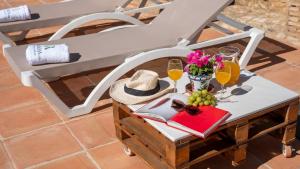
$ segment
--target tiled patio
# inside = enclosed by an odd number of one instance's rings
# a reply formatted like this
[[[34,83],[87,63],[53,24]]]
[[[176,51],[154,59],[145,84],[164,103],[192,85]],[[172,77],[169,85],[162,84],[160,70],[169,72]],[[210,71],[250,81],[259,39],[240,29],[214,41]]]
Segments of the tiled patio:
[[[106,96],[101,99],[91,114],[75,118],[69,119],[49,105],[40,93],[31,88],[23,87],[6,62],[3,56],[0,56],[0,163],[0,169],[21,169],[25,168],[32,169],[101,169],[151,169],[140,157],[128,157],[122,151],[122,146],[115,136],[112,113],[111,100]],[[282,41],[265,38],[257,50],[248,68],[262,76],[295,91],[300,93],[300,47],[291,46]],[[300,141],[296,140],[295,147],[298,151],[293,158],[286,159],[281,154],[281,141],[271,136],[265,136],[249,144],[247,161],[237,168],[244,169],[300,169]],[[112,68],[103,69],[64,78],[49,85],[70,107],[82,102],[93,88]],[[228,160],[221,156],[219,156],[193,167],[197,169],[228,169],[233,168]],[[36,4],[52,2],[59,0],[1,0],[0,8],[24,4]],[[57,27],[34,30],[29,34],[29,41],[37,41],[46,37],[57,29]],[[165,76],[166,60],[159,60],[140,66],[146,69],[152,69]],[[208,28],[201,37],[200,40],[208,39],[221,36],[216,32]],[[239,41],[233,44],[242,48],[245,46],[245,41]],[[79,30],[80,35],[89,31]]]

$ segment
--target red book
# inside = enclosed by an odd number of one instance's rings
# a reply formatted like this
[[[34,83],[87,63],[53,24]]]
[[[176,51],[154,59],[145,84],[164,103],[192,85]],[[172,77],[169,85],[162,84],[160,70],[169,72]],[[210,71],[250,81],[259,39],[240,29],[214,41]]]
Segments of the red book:
[[[213,107],[209,106],[204,106],[200,107],[200,112],[195,115],[191,115],[184,111],[182,112],[178,112],[173,108],[171,107],[172,103],[172,100],[176,99],[181,101],[185,103],[187,102],[188,96],[181,94],[170,94],[172,95],[167,95],[157,99],[147,104],[141,108],[137,110],[134,114],[141,117],[150,119],[165,123],[170,126],[190,133],[200,137],[205,138],[219,126],[223,122],[231,115],[229,112]]]
[[[228,112],[214,107],[208,106],[202,106],[199,113],[195,115],[191,115],[185,111],[180,112],[175,115],[170,119],[167,122],[168,125],[175,128],[186,131],[197,136],[204,138],[206,137],[212,132],[221,124],[232,114]]]

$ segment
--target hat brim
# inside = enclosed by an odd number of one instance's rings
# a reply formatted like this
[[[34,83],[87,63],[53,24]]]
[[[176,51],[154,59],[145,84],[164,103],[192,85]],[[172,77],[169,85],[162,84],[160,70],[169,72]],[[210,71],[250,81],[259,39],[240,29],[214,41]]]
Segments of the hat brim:
[[[145,102],[159,97],[169,92],[173,89],[174,89],[174,84],[169,82],[165,80],[159,79],[160,90],[156,93],[150,96],[136,96],[129,94],[124,91],[124,87],[127,81],[131,79],[129,78],[125,78],[127,79],[122,79],[116,82],[110,88],[109,93],[112,98],[117,101],[121,103],[130,105]]]

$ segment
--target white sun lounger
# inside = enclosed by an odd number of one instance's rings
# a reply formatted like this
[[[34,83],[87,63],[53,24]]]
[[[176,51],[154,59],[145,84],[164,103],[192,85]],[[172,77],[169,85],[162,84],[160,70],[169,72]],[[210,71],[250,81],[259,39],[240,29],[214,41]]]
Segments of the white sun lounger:
[[[28,6],[31,12],[32,18],[31,20],[19,21],[4,23],[0,23],[0,39],[5,43],[10,44],[14,44],[14,41],[20,40],[24,39],[26,35],[30,30],[34,29],[43,28],[51,26],[64,25],[79,17],[95,13],[106,12],[115,12],[116,15],[111,14],[111,18],[106,16],[107,19],[117,19],[124,20],[131,23],[136,25],[137,21],[132,22],[132,20],[127,20],[127,18],[117,14],[121,13],[132,14],[137,14],[148,11],[154,9],[163,9],[168,3],[163,4],[156,0],[151,0],[155,5],[145,7],[145,5],[148,0],[142,0],[140,8],[131,9],[127,10],[126,7],[134,0],[66,0],[60,2],[49,4],[40,5],[32,6]],[[18,32],[21,31],[20,35],[9,36],[8,33],[14,32]]]
[[[191,49],[201,48],[245,38],[250,37],[249,43],[240,61],[242,69],[245,67],[260,41],[265,36],[263,32],[255,28],[250,28],[235,22],[219,14],[225,7],[231,3],[231,0],[212,0],[208,1],[200,0],[175,0],[158,16],[153,20],[150,24],[124,28],[97,34],[86,35],[45,42],[38,44],[57,44],[64,43],[68,45],[71,53],[76,53],[81,57],[76,61],[69,63],[44,65],[38,66],[29,66],[25,58],[25,52],[27,45],[8,47],[4,48],[4,54],[14,71],[21,80],[24,85],[33,87],[37,89],[59,110],[70,117],[81,115],[91,112],[97,101],[110,86],[114,82],[129,71],[137,66],[154,59],[170,56],[186,56]],[[102,68],[122,64],[115,69],[108,75],[96,86],[83,104],[70,108],[45,84],[45,81],[56,79],[60,77],[85,71]],[[202,30],[217,18],[231,25],[245,30],[243,32],[196,44],[189,45]],[[175,47],[170,49],[158,49],[161,48],[168,48]],[[199,10],[200,7],[206,10]]]

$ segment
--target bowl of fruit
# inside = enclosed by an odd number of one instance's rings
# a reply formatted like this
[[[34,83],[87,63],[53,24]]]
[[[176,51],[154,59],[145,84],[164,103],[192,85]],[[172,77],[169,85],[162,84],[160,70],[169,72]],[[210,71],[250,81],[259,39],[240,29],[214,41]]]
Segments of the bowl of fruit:
[[[215,96],[211,93],[206,90],[198,90],[200,91],[195,91],[191,93],[191,94],[188,98],[188,105],[197,107],[202,106],[216,106],[217,102],[217,100]]]

